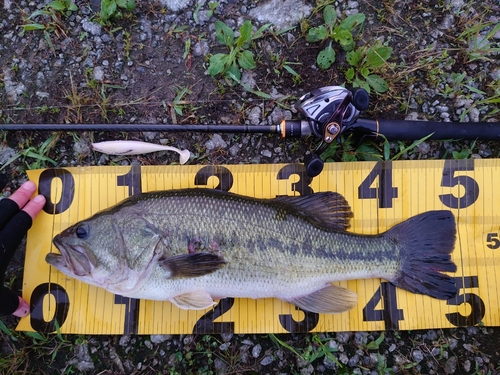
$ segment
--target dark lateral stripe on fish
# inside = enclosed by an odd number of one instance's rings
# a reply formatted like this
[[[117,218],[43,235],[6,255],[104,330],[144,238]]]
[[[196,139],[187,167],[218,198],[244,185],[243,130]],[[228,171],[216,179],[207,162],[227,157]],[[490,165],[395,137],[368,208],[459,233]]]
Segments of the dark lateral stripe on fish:
[[[454,248],[456,237],[456,225],[453,213],[449,211],[444,210],[440,211],[428,211],[413,217],[395,226],[384,234],[403,245],[400,270],[396,278],[391,282],[399,287],[415,293],[425,294],[438,299],[448,299],[454,297],[457,291],[454,279],[440,272],[456,272],[457,268],[451,259],[451,254]]]
[[[192,254],[184,254],[162,259],[159,262],[161,267],[165,269],[169,274],[168,278],[182,278],[203,276],[215,272],[227,263],[220,257],[214,254],[208,253],[194,253]]]

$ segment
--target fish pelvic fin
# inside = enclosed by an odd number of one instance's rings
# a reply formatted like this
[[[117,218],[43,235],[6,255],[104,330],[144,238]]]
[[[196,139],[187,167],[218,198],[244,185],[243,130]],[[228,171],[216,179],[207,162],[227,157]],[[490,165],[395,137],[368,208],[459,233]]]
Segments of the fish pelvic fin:
[[[400,269],[393,281],[389,280],[396,286],[414,293],[423,294],[439,299],[446,299],[453,298],[457,292],[454,279],[441,272],[456,272],[457,267],[451,259],[451,254],[454,249],[456,238],[456,225],[453,213],[447,210],[425,212],[415,216],[393,227],[384,234],[392,238],[400,246],[400,256],[401,262]]]
[[[171,302],[178,307],[182,309],[200,310],[212,307],[215,303],[211,295],[206,292],[201,290],[189,293],[182,294],[175,297],[171,299]]]
[[[213,273],[226,264],[226,262],[220,256],[210,253],[194,253],[190,254],[185,254],[164,258],[160,258],[159,263],[166,273],[167,277],[172,279],[179,278],[183,278],[198,277]]]
[[[331,314],[341,313],[353,309],[357,303],[358,299],[357,294],[348,289],[331,284],[329,284],[324,288],[310,294],[303,296],[284,300],[306,311],[318,313]]]
[[[341,194],[334,192],[319,192],[313,194],[301,196],[282,196],[272,199],[275,201],[290,206],[294,210],[299,212],[305,216],[312,224],[333,229],[344,231],[348,229],[350,225],[350,219],[354,216],[348,202]]]

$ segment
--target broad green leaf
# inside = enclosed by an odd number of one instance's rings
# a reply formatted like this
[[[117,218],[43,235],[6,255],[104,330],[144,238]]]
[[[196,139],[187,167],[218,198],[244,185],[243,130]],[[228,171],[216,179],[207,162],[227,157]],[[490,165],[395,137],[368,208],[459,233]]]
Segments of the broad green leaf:
[[[33,19],[37,17],[37,16],[44,15],[50,16],[52,12],[45,10],[41,9],[43,10],[38,10],[32,13],[27,19]]]
[[[239,29],[240,35],[237,41],[238,48],[239,47],[240,47],[246,42],[250,40],[252,31],[252,25],[250,21],[248,20],[247,19]]]
[[[218,53],[220,54],[212,55],[210,58],[209,62],[208,73],[212,76],[214,76],[224,71],[228,60],[228,55],[222,53]]]
[[[366,78],[367,83],[376,91],[380,93],[386,92],[388,89],[388,85],[386,81],[378,75],[372,74],[367,77]]]
[[[233,63],[227,70],[226,75],[231,78],[235,77],[237,78],[236,82],[240,82],[239,81],[241,78],[241,73],[236,63]]]
[[[367,65],[371,68],[382,66],[391,55],[392,53],[392,48],[384,46],[375,46],[367,49]]]
[[[352,66],[356,67],[359,66],[360,63],[362,59],[362,52],[360,49],[356,49],[358,50],[351,51],[346,54],[346,59],[348,63]]]
[[[325,24],[332,28],[336,22],[337,18],[337,14],[335,10],[331,5],[327,5],[324,9],[323,14],[323,16]]]
[[[352,31],[353,28],[364,23],[365,19],[365,15],[362,13],[356,13],[358,14],[353,14],[347,17],[340,23],[339,27],[347,30]]]
[[[353,77],[354,79],[355,73],[355,72],[353,68],[351,66],[346,72],[345,74],[346,78],[348,81],[352,81]]]
[[[51,1],[51,2],[47,4],[47,7],[51,8],[57,11],[63,11],[67,8],[65,3],[61,1],[57,0],[53,1]]]
[[[368,68],[364,67],[362,67],[360,71],[361,75],[366,79],[370,74],[370,70]]]
[[[356,77],[353,83],[353,87],[360,87],[365,89],[368,93],[369,94],[371,93],[371,89],[369,84],[365,81]]]
[[[113,0],[102,0],[101,3],[101,16],[104,20],[108,20],[116,11],[117,5],[115,1]]]
[[[327,69],[335,62],[335,52],[331,45],[328,45],[325,49],[320,52],[317,57],[317,63],[320,69],[326,70]]]
[[[120,7],[128,10],[131,11],[135,9],[135,1],[133,0],[116,0],[117,5]]]
[[[247,70],[254,69],[256,66],[252,52],[245,50],[238,57],[238,63],[240,67]]]
[[[73,12],[78,10],[78,8],[76,4],[75,3],[71,3],[68,7],[68,10]]]
[[[349,51],[353,49],[355,44],[352,35],[351,31],[337,27],[334,32],[334,38],[341,46],[344,50]]]
[[[327,31],[324,25],[322,25],[317,27],[309,29],[306,39],[309,42],[314,42],[323,41],[327,36]]]
[[[234,42],[234,31],[230,28],[223,22],[219,20],[215,22],[216,32],[216,36],[220,43],[221,43],[229,47],[233,46]]]

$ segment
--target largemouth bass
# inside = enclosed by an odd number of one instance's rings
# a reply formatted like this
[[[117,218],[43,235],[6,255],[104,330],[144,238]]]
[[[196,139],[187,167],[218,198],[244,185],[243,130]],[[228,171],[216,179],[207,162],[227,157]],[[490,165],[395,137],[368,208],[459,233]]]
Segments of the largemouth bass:
[[[339,313],[353,308],[357,302],[357,294],[347,289],[333,285],[333,281],[368,278],[382,278],[403,289],[441,299],[448,299],[456,295],[454,280],[442,272],[456,272],[456,266],[451,260],[456,234],[455,218],[450,211],[431,211],[422,213],[394,226],[386,232],[378,235],[363,235],[346,232],[352,212],[346,200],[339,193],[321,192],[305,196],[259,199],[203,188],[144,193],[133,196],[72,226],[56,236],[52,241],[61,253],[48,253],[45,260],[64,274],[123,296],[155,300],[168,300],[182,309],[204,309],[214,305],[214,300],[227,297],[258,298],[275,297],[308,311],[320,313]]]

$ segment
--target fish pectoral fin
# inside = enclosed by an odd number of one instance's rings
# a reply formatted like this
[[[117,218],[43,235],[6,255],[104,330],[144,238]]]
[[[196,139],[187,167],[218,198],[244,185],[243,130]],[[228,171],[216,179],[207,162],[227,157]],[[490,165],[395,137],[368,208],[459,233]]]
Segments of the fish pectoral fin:
[[[204,291],[197,291],[195,292],[187,293],[179,295],[171,299],[172,303],[173,303],[178,307],[182,309],[188,309],[199,310],[208,308],[212,307],[215,303],[211,295]]]
[[[184,254],[166,258],[160,258],[159,262],[160,266],[164,269],[168,278],[179,278],[198,277],[213,273],[227,263],[218,255],[210,253],[195,253],[193,254]]]
[[[357,303],[358,298],[357,294],[348,289],[331,284],[331,285],[305,296],[284,300],[304,310],[317,313],[332,314],[345,312],[353,308]]]

